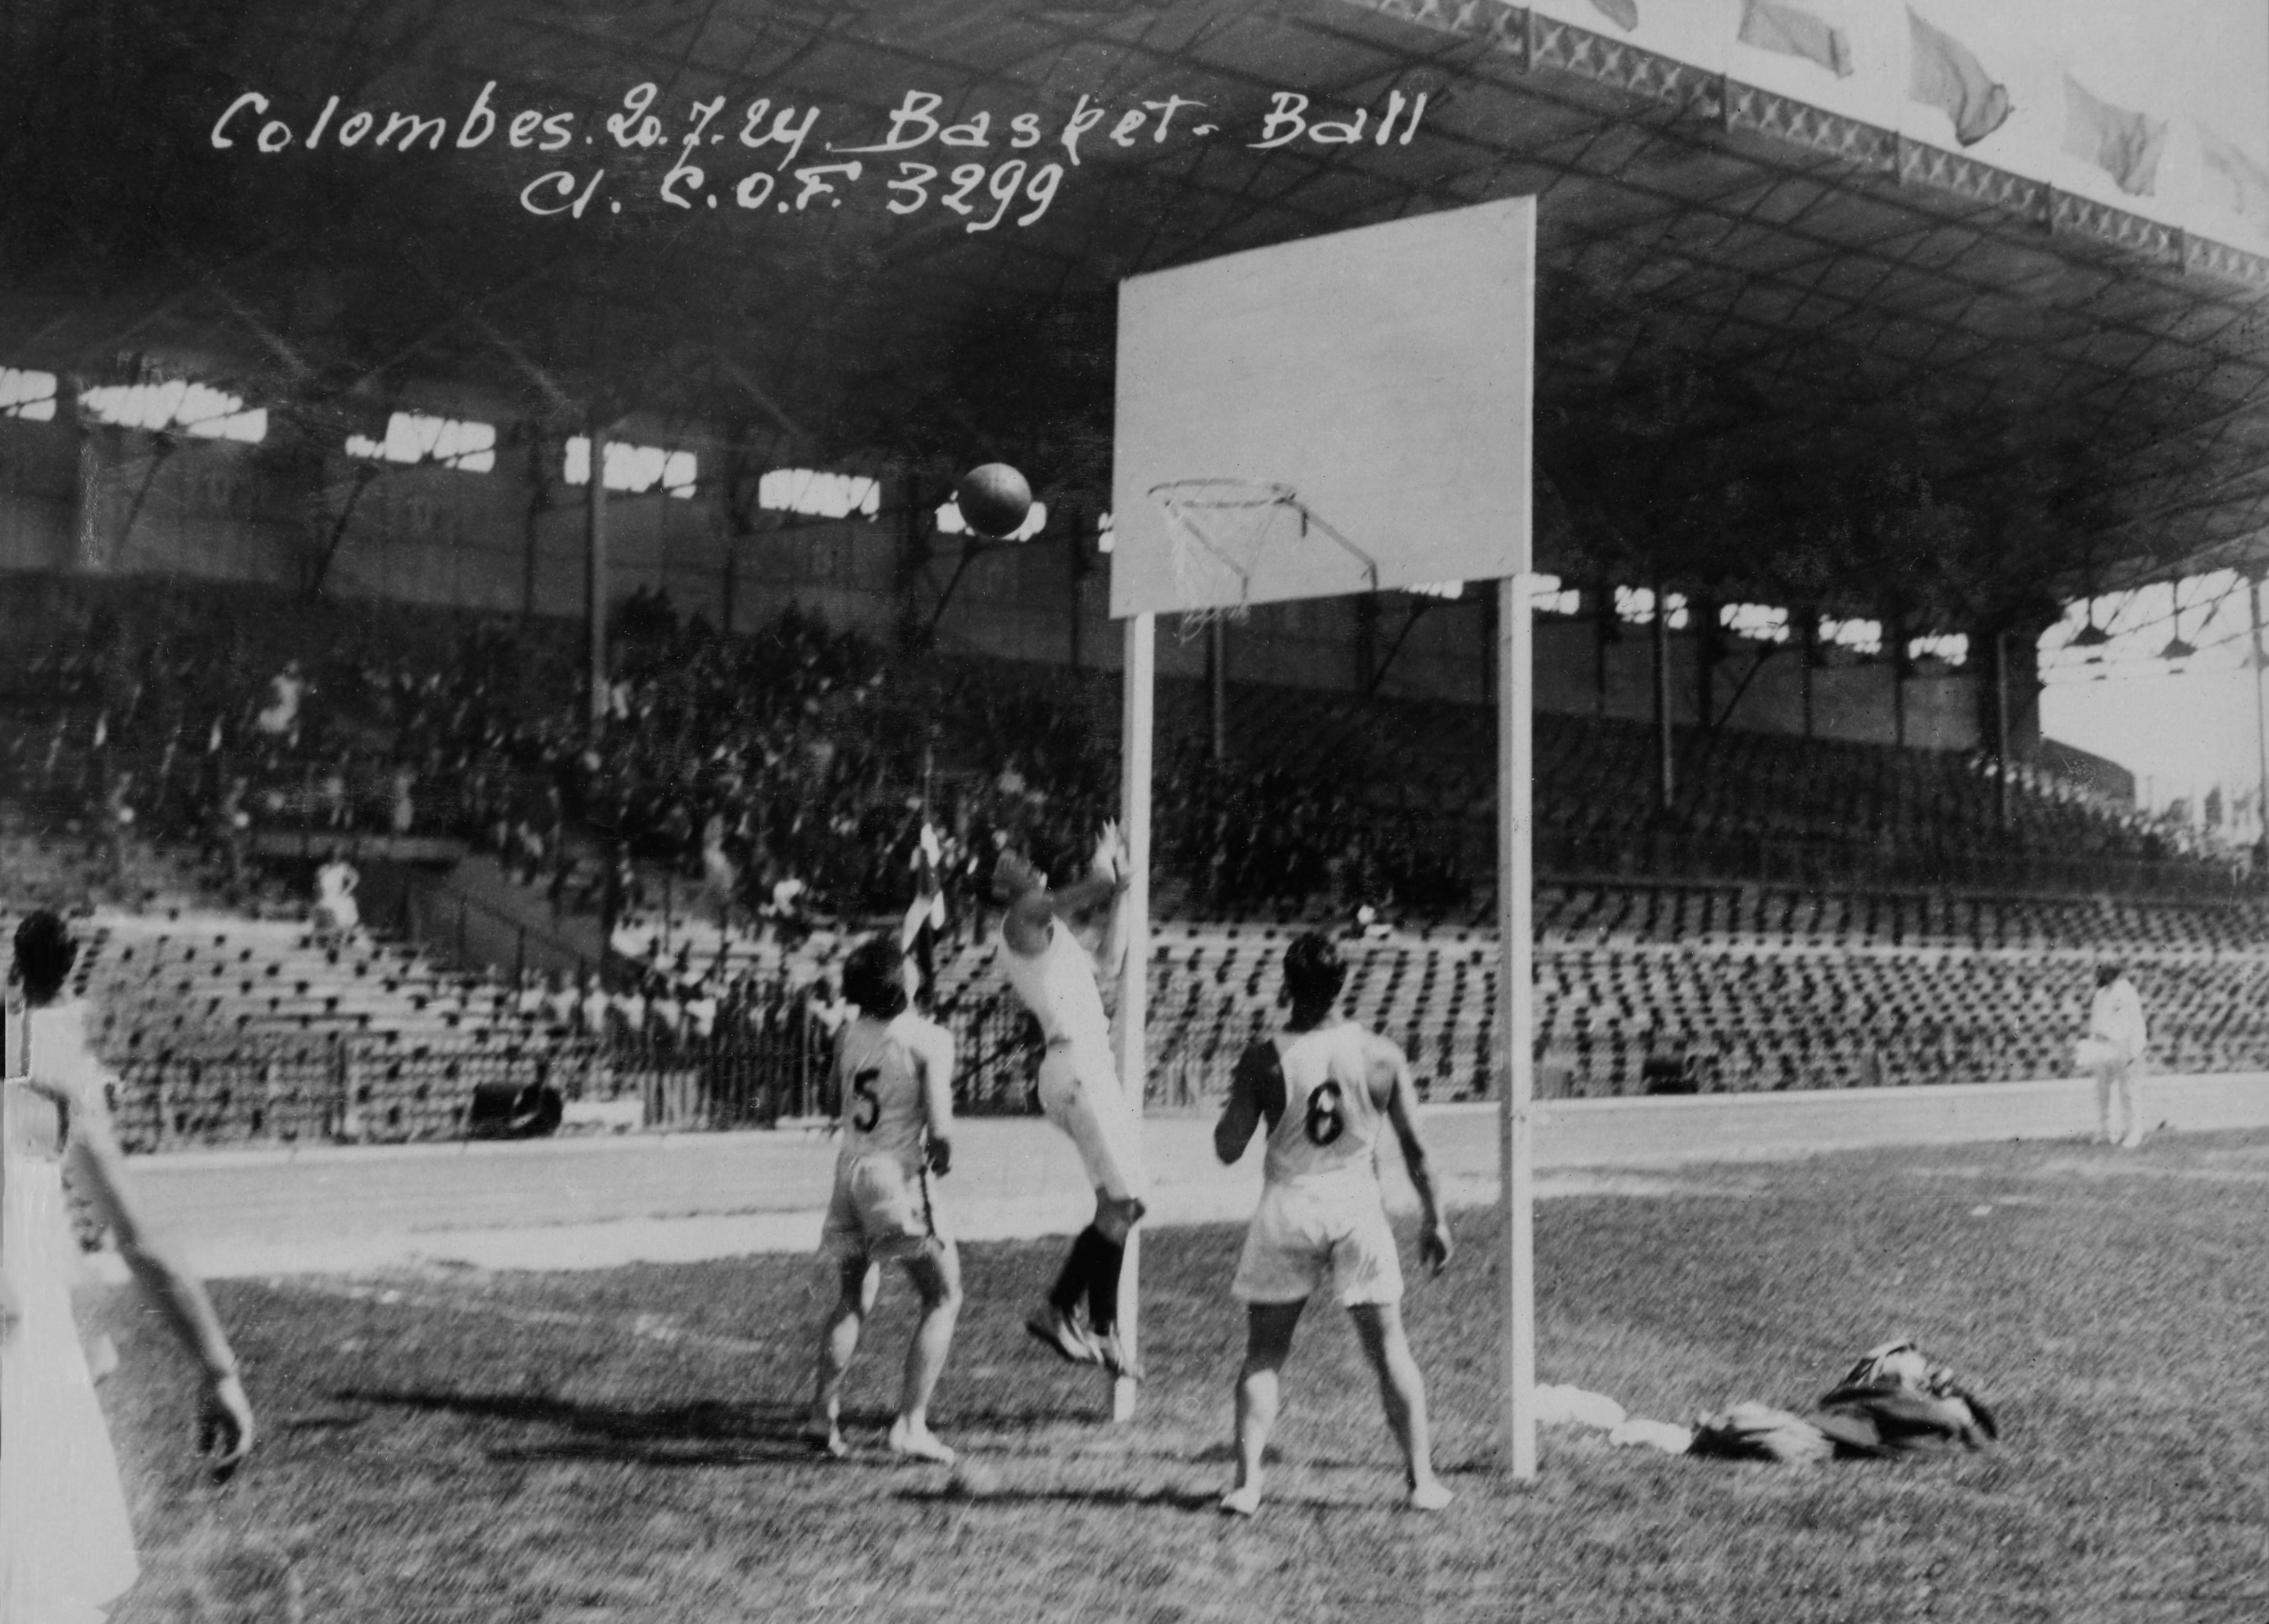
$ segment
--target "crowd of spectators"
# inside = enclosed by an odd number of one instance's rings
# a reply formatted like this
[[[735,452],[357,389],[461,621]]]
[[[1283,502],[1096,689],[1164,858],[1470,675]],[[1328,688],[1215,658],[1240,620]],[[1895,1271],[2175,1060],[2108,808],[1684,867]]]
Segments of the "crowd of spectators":
[[[471,840],[559,906],[628,918],[671,904],[794,934],[817,916],[869,917],[905,908],[926,825],[950,931],[982,928],[993,857],[1012,845],[1061,875],[1082,863],[1118,799],[1114,677],[902,653],[791,608],[751,635],[726,639],[644,590],[617,609],[602,733],[593,735],[577,627],[396,605],[268,602],[240,594],[130,589],[122,584],[52,614],[48,636],[20,639],[0,680],[15,721],[1,731],[13,783],[76,799],[107,830],[196,832],[240,879],[253,833],[278,827],[338,837],[440,834]],[[1396,705],[1389,715],[1343,696],[1267,691],[1225,752],[1163,702],[1156,833],[1163,899],[1192,912],[1286,911],[1457,914],[1484,897],[1496,864],[1487,815],[1493,759],[1488,717],[1467,707]],[[1651,742],[1637,725],[1549,717],[1539,724],[1539,857],[1556,840],[1582,868],[1661,834],[1818,840],[1827,831],[1859,848],[1991,845],[1993,794],[1974,763],[1955,757],[1747,735],[1692,736],[1680,808],[1666,821],[1650,805]],[[2066,855],[2171,856],[2167,837],[2028,779],[2009,841]]]

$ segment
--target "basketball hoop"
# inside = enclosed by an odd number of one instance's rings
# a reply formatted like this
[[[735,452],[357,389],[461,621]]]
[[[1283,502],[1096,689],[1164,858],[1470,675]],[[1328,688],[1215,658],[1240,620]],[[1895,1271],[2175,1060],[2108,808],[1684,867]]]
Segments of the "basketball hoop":
[[[1314,531],[1327,536],[1361,565],[1368,589],[1378,590],[1377,561],[1306,506],[1292,486],[1273,482],[1217,478],[1174,481],[1151,487],[1148,493],[1166,518],[1172,540],[1171,561],[1179,596],[1199,606],[1180,612],[1176,634],[1184,643],[1194,640],[1218,623],[1242,624],[1249,619],[1253,579],[1273,545],[1304,543]]]

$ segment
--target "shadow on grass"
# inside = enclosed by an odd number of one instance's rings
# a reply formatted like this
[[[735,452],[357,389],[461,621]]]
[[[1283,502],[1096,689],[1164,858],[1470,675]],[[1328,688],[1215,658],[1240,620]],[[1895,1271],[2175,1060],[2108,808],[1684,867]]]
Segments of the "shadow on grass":
[[[1158,1506],[1186,1511],[1213,1509],[1219,1500],[1217,1492],[1174,1489],[1136,1490],[1100,1488],[1065,1488],[1051,1490],[1001,1489],[979,1494],[967,1493],[950,1482],[939,1488],[898,1490],[894,1497],[904,1502],[927,1503],[949,1502],[1005,1507],[1080,1504],[1118,1507]]]
[[[340,1400],[427,1414],[450,1414],[530,1427],[563,1428],[580,1436],[561,1442],[499,1448],[488,1451],[494,1459],[610,1459],[666,1466],[725,1465],[793,1461],[830,1465],[802,1436],[802,1408],[789,1403],[736,1405],[709,1401],[648,1407],[581,1403],[544,1395],[418,1391],[350,1390],[334,1395]],[[887,1428],[891,1418],[886,1412],[844,1414],[845,1427]]]

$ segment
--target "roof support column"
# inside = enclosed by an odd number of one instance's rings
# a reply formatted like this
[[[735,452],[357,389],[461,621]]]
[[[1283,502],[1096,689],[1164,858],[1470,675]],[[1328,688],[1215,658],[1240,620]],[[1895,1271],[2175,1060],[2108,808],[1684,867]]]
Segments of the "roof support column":
[[[2269,871],[2269,699],[2265,699],[2263,683],[2269,664],[2263,649],[2262,575],[2256,574],[2250,583],[2252,639],[2248,661],[2256,702],[2258,776],[2257,808],[2263,828],[2256,850],[2256,875]]]
[[[1666,594],[1660,575],[1657,572],[1652,584],[1653,707],[1657,734],[1657,806],[1666,819],[1674,808],[1676,793],[1672,705],[1672,671]]]
[[[2007,631],[2000,628],[1992,634],[1992,674],[1993,687],[1995,785],[1995,819],[1997,830],[2006,834],[2009,827],[2009,784],[2010,764],[2007,667]]]
[[[606,624],[610,571],[607,529],[607,502],[603,476],[607,426],[595,410],[589,417],[587,498],[586,594],[588,649],[588,727],[595,741],[603,735],[608,710],[609,683]]]

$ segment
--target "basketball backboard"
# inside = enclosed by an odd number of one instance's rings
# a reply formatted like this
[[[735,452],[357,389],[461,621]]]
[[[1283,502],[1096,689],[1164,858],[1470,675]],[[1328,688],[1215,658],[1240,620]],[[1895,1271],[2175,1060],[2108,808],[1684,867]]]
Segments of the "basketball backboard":
[[[1111,613],[1187,611],[1511,575],[1528,564],[1534,200],[1517,197],[1229,255],[1128,279],[1120,290]]]

